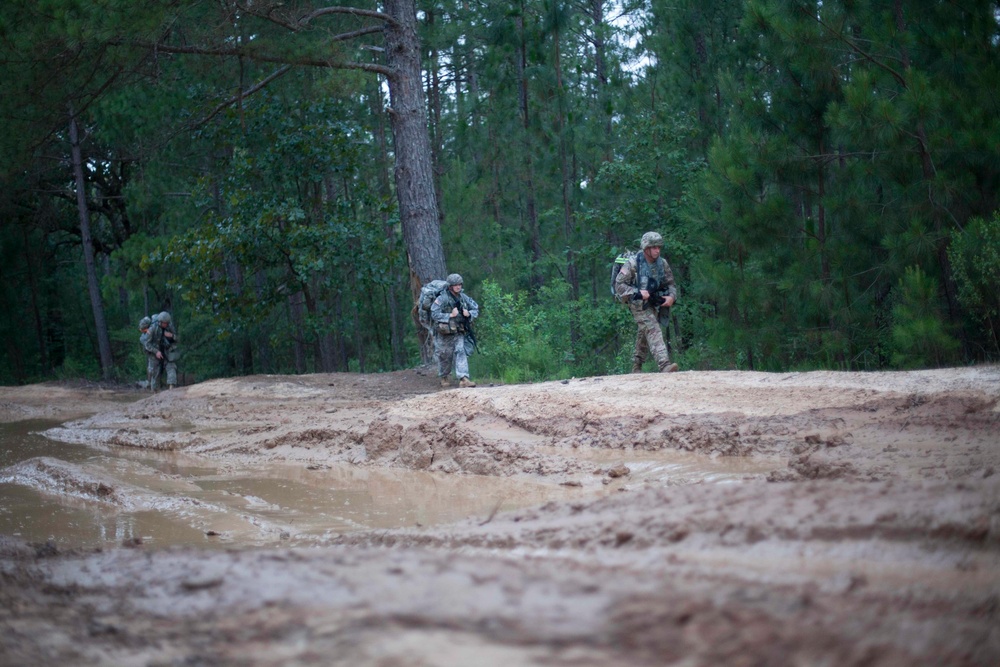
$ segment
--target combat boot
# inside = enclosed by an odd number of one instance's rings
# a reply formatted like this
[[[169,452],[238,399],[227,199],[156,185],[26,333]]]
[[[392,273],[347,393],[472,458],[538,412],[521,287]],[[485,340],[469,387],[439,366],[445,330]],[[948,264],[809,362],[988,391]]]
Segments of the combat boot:
[[[451,386],[450,379],[446,377],[442,377],[440,381],[440,386],[443,388],[447,388]]]
[[[660,368],[660,373],[669,373],[676,372],[679,368],[677,364],[668,362],[666,365]]]
[[[463,388],[473,388],[477,386],[475,382],[471,381],[468,377],[463,377],[460,381],[459,386]]]
[[[642,372],[643,361],[637,359],[633,359],[633,363],[631,371],[633,374]]]

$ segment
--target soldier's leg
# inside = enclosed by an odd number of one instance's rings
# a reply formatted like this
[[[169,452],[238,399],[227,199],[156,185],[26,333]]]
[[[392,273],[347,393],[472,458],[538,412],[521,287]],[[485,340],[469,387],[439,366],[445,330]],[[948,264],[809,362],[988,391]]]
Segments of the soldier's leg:
[[[671,366],[669,355],[657,317],[656,313],[651,309],[642,312],[638,319],[640,331],[644,333],[646,344],[650,352],[656,360],[659,370],[663,371]]]
[[[165,364],[166,376],[166,380],[168,388],[173,388],[177,383],[177,367],[176,362],[166,361]]]
[[[631,373],[641,373],[643,365],[648,355],[649,349],[645,333],[640,325],[637,329],[637,334],[633,353]]]
[[[151,368],[150,387],[152,391],[156,391],[158,389],[162,368],[162,362],[154,356],[151,356]]]
[[[662,329],[658,325],[653,333],[656,340],[656,348],[654,351],[654,355],[657,360],[658,368],[660,372],[673,372],[678,370],[677,363],[671,363],[669,356],[669,352],[664,340]]]
[[[455,346],[455,340],[456,336],[448,335],[439,335],[435,337],[435,345],[437,349],[439,376],[442,381],[444,387],[450,376],[454,362]]]
[[[644,327],[645,314],[639,303],[629,306],[632,315],[637,326],[637,330],[633,353],[631,373],[640,373],[643,365],[649,353],[649,348]]]
[[[455,341],[454,364],[456,377],[460,378],[468,378],[469,375],[468,360],[465,349],[465,339],[464,334],[457,334],[452,337]]]
[[[154,390],[154,379],[156,376],[156,368],[159,362],[154,356],[147,354],[147,388],[150,392]]]

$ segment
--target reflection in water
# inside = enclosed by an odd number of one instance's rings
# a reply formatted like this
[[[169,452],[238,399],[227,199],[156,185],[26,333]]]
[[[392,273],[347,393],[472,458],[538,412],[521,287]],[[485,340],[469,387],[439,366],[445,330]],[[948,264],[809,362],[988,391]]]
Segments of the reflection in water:
[[[129,515],[118,515],[113,518],[114,527],[113,534],[110,535],[106,525],[103,521],[99,523],[99,539],[103,542],[110,542],[120,544],[128,540],[132,540],[140,536],[135,533],[135,520],[133,516]]]
[[[300,465],[280,464],[241,467],[175,452],[116,447],[100,450],[48,440],[38,433],[57,424],[39,421],[0,425],[0,534],[17,536],[31,543],[53,541],[60,547],[112,547],[141,541],[148,548],[178,544],[211,547],[321,544],[342,532],[442,524],[561,499],[580,498],[581,489],[503,478],[360,467],[346,464],[310,470]],[[610,492],[624,485],[730,480],[779,468],[781,462],[757,459],[715,458],[684,453],[579,449],[571,457],[592,461],[598,470],[625,463],[631,471],[627,477],[611,480],[596,476],[586,482],[590,493]],[[10,472],[14,464],[45,470],[52,459],[59,461],[58,473],[78,481],[99,480],[114,492],[81,499],[60,491],[58,483],[46,487]],[[566,457],[567,451],[531,443],[538,451]]]
[[[240,468],[175,452],[114,447],[100,452],[83,446],[50,441],[38,433],[57,424],[37,421],[0,425],[0,534],[14,535],[32,543],[51,541],[61,547],[113,547],[140,540],[146,546],[161,547],[175,544],[230,547],[234,545],[317,544],[334,535],[353,530],[439,524],[474,516],[489,516],[496,508],[511,509],[566,496],[567,490],[542,484],[460,475],[438,475],[422,472],[368,469],[345,465],[319,470],[284,464]],[[104,497],[87,500],[17,482],[3,471],[20,462],[31,462],[42,457],[62,461],[69,473],[81,479],[109,480],[117,505]]]

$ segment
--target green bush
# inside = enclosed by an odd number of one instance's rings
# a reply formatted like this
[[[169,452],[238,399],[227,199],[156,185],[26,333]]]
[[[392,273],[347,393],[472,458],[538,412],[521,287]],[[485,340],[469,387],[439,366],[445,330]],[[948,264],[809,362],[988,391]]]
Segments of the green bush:
[[[531,300],[525,292],[505,293],[495,281],[487,280],[482,284],[481,313],[476,330],[480,354],[474,355],[470,361],[474,375],[507,383],[533,382],[623,372],[629,368],[634,331],[627,310],[611,301],[595,305],[585,300],[569,300],[569,285],[556,284],[540,289],[537,299]]]
[[[892,364],[900,368],[916,368],[940,366],[956,361],[960,344],[949,334],[945,328],[938,283],[929,277],[918,267],[908,267],[898,284],[893,308],[892,347]]]
[[[1000,211],[996,211],[990,220],[973,219],[962,230],[953,232],[949,255],[958,289],[958,301],[980,325],[985,335],[984,346],[990,345],[993,354],[1000,356],[1000,288]]]

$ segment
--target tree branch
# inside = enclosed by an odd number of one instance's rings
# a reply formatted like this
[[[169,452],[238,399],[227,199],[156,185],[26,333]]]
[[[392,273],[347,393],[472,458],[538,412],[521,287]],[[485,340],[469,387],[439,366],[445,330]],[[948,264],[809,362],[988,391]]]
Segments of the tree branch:
[[[218,57],[245,57],[258,62],[266,62],[297,66],[305,66],[324,67],[333,69],[360,70],[376,73],[390,78],[393,73],[392,69],[382,65],[349,61],[339,61],[308,58],[294,58],[264,54],[256,52],[252,49],[248,49],[237,47],[207,47],[179,46],[148,42],[134,41],[129,44],[146,48],[155,49],[160,52],[193,55],[200,55]]]
[[[285,20],[273,14],[274,6],[268,7],[266,11],[261,11],[253,6],[245,5],[239,5],[240,9],[250,15],[263,19],[294,32],[299,32],[306,27],[311,20],[322,13],[335,13],[331,10],[339,9],[344,11],[338,12],[366,16],[395,25],[398,23],[391,17],[381,13],[351,8],[329,8],[317,11],[293,21]],[[357,29],[357,30],[338,34],[329,38],[332,42],[346,41],[357,37],[384,31],[384,26],[376,25]]]
[[[840,31],[835,30],[819,17],[808,12],[801,8],[799,12],[812,19],[830,34],[845,44],[852,50],[866,60],[891,75],[905,90],[908,86],[905,77],[894,69],[879,61],[872,55],[868,53],[852,41],[844,36]]]
[[[332,6],[332,7],[320,8],[298,19],[298,24],[303,27],[314,19],[329,14],[347,14],[357,16],[372,18],[391,24],[395,27],[400,27],[400,23],[390,15],[380,12],[351,7]]]
[[[306,27],[313,19],[330,14],[344,14],[375,19],[399,27],[399,22],[390,15],[380,12],[352,7],[336,6],[317,9],[296,19],[291,20],[279,18],[273,15],[279,5],[272,5],[268,7],[261,8],[246,3],[236,5],[242,11],[282,26],[296,33]]]
[[[191,124],[190,127],[195,128],[205,124],[225,109],[239,101],[254,94],[278,78],[292,70],[293,65],[284,65],[277,70],[254,85],[218,105],[209,113],[198,121]]]

